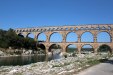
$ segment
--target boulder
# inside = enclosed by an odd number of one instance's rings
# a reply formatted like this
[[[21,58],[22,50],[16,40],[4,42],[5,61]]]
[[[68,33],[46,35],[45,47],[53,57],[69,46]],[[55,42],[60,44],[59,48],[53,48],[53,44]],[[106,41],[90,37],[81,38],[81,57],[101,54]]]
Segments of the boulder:
[[[0,51],[0,56],[4,56],[6,54],[4,52]]]

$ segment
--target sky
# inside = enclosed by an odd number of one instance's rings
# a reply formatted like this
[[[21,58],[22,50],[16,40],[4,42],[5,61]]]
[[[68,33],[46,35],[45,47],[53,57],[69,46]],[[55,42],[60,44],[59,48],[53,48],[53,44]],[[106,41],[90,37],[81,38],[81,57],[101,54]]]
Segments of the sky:
[[[54,26],[73,25],[84,24],[113,24],[113,0],[0,0],[0,29],[8,30],[10,28],[14,28],[12,29],[19,28],[35,27]],[[108,40],[110,39],[106,39],[110,36],[107,37],[104,35],[101,36],[106,37],[105,39],[104,37],[104,41]],[[75,36],[73,34],[72,32],[71,36],[69,34],[69,37]],[[77,39],[73,38],[74,41],[77,41],[75,40]],[[68,40],[70,39],[70,41],[72,40],[70,37]],[[85,36],[84,36],[85,38],[88,34]],[[53,38],[53,40],[55,39],[57,38]],[[58,37],[57,34],[56,36]],[[45,37],[40,37],[43,38]],[[87,40],[86,38],[85,40]],[[101,38],[100,39],[101,41]]]
[[[19,28],[33,27],[48,26],[56,26],[69,25],[86,24],[113,24],[113,0],[0,0],[0,29],[4,29],[6,30],[10,28],[14,28],[12,29]]]

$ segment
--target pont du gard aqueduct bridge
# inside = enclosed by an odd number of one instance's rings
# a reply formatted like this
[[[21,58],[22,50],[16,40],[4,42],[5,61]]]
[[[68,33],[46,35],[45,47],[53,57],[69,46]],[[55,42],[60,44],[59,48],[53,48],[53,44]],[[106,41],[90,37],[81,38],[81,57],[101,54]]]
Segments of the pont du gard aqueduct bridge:
[[[44,45],[42,46],[45,46],[46,53],[48,52],[50,47],[52,46],[50,45],[56,44],[60,45],[62,50],[62,52],[66,52],[66,48],[70,45],[72,44],[77,46],[77,52],[80,53],[81,53],[81,48],[85,45],[91,45],[94,50],[93,52],[95,53],[99,52],[97,51],[98,49],[101,45],[105,45],[109,46],[111,50],[110,52],[113,53],[113,39],[112,41],[113,35],[113,24],[93,24],[89,25],[90,24],[86,25],[79,25],[65,26],[67,25],[63,26],[54,26],[42,27],[26,28],[19,28],[15,29],[16,34],[21,35],[25,36],[23,37],[28,37],[28,36],[31,32],[34,36],[34,40],[37,40],[38,35],[41,35],[39,34],[44,33],[46,36],[46,41],[40,43]],[[109,34],[110,38],[109,37],[110,41],[111,42],[98,42],[97,39],[98,41],[97,35],[102,32],[107,32],[105,33]],[[93,36],[93,42],[82,42],[81,40],[81,36],[86,32],[90,32]],[[50,42],[50,38],[53,33],[58,33],[62,35],[62,41],[60,42]],[[77,41],[75,42],[66,42],[66,39],[67,35],[71,32],[73,32],[77,34]],[[87,36],[86,39],[88,36],[87,34]]]

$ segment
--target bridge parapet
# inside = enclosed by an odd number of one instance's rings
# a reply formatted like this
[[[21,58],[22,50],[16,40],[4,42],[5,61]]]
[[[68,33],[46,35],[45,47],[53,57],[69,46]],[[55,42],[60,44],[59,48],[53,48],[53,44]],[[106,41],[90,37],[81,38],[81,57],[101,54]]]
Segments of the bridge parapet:
[[[52,26],[48,27],[43,27],[29,28],[19,28],[15,29],[15,32],[18,32],[16,33],[21,32],[42,32],[55,31],[71,31],[76,30],[74,31],[81,30],[113,30],[113,25],[111,24],[106,25],[108,24],[104,25],[84,25],[76,26],[78,25],[72,26],[60,26],[54,27],[56,26],[50,27]]]

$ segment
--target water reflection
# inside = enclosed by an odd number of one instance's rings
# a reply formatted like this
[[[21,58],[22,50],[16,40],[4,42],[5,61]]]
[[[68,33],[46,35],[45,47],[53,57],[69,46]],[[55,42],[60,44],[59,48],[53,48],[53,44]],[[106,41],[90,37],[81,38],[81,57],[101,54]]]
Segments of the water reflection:
[[[60,54],[54,54],[50,57],[49,57],[45,55],[36,55],[22,56],[16,56],[4,57],[0,57],[0,66],[11,66],[12,65],[13,66],[20,65],[20,66],[32,63],[40,62],[54,60],[55,59],[59,59],[60,58]]]
[[[24,65],[32,63],[39,62],[41,61],[42,62],[46,60],[46,55],[32,55],[28,56],[16,56],[4,57],[0,57],[0,66],[4,66],[13,65],[13,66],[18,65]]]

